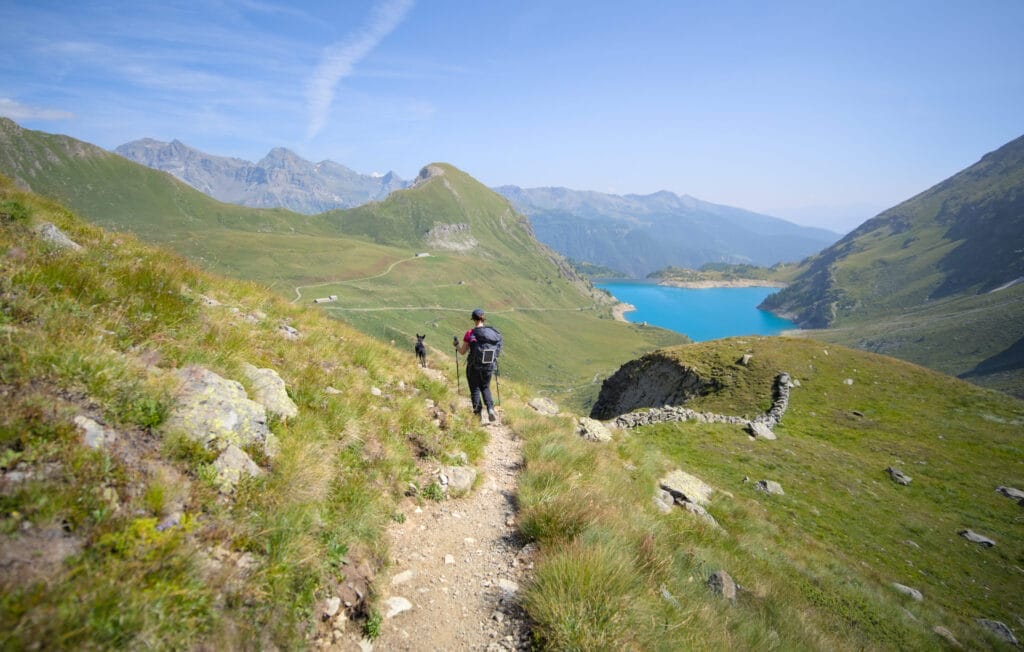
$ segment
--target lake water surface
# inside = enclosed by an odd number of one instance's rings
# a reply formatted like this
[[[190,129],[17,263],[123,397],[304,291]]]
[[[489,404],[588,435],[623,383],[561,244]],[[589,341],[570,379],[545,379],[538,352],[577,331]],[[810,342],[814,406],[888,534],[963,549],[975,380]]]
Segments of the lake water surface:
[[[703,288],[699,289],[668,287],[645,282],[609,281],[594,284],[612,294],[620,301],[634,305],[636,310],[625,314],[626,319],[635,323],[645,322],[684,334],[697,342],[733,336],[752,335],[776,335],[785,330],[796,328],[794,323],[756,308],[764,298],[779,290],[772,287],[722,288]]]

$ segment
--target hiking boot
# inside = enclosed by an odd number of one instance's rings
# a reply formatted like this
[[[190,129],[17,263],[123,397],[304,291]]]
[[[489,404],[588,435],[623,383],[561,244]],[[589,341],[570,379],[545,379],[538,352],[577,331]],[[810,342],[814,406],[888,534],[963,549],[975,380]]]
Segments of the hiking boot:
[[[492,409],[488,409],[487,413],[490,422],[493,423],[497,420],[496,412]]]

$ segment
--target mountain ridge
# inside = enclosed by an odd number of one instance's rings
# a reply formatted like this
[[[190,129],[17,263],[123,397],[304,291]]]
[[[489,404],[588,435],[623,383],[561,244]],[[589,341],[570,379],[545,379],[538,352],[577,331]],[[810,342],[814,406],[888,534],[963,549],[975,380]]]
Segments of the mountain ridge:
[[[782,262],[795,262],[815,253],[839,238],[839,234],[824,229],[800,226],[781,219],[662,190],[648,195],[633,194],[619,195],[558,187],[523,188],[516,186],[500,186],[494,189],[510,200],[515,208],[529,217],[540,240],[569,258],[615,269],[635,277],[642,277],[669,266],[695,268],[710,262],[753,264],[766,267]]]
[[[260,208],[284,207],[307,215],[337,208],[346,208],[382,198],[396,189],[405,187],[409,184],[390,171],[380,176],[361,174],[335,161],[325,160],[314,163],[283,147],[274,147],[256,163],[237,158],[213,155],[189,146],[176,139],[168,143],[149,138],[145,138],[120,145],[113,152],[137,163],[170,173],[180,180],[221,201]]]

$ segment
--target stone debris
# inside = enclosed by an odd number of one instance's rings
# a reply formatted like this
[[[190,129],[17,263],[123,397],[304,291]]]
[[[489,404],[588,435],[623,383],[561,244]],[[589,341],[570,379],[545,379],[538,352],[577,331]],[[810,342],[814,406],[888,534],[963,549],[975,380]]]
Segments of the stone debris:
[[[893,582],[892,587],[898,592],[908,596],[917,602],[923,601],[923,594],[918,590],[899,583]]]
[[[604,424],[597,420],[587,417],[578,417],[576,433],[585,440],[596,442],[607,442],[612,440],[612,434]]]
[[[770,495],[785,495],[782,487],[778,482],[769,480],[759,480],[754,484],[754,488],[757,490]]]
[[[454,497],[462,496],[468,494],[471,490],[477,476],[477,472],[475,468],[468,466],[442,466],[438,474],[440,485],[445,488],[449,496]]]
[[[284,419],[295,417],[298,413],[298,407],[288,395],[285,382],[274,369],[266,368],[259,368],[246,362],[242,368],[243,372],[252,385],[253,393],[253,399],[264,406],[267,411]]]
[[[901,485],[908,486],[912,482],[912,478],[904,473],[903,471],[892,467],[887,467],[885,470],[889,475],[892,481]]]
[[[719,570],[709,576],[706,583],[709,589],[714,593],[730,601],[736,601],[736,584],[729,574],[723,570]]]
[[[1006,642],[1014,646],[1018,645],[1018,641],[1007,625],[999,621],[987,619],[977,619],[976,622]]]
[[[90,448],[97,449],[107,448],[117,440],[117,433],[112,429],[107,429],[92,419],[83,415],[77,415],[73,421],[80,430],[83,443]]]
[[[278,332],[279,334],[286,339],[291,340],[298,340],[301,336],[298,330],[291,326],[286,324],[279,325]]]
[[[550,399],[543,397],[538,397],[529,399],[528,406],[541,414],[549,416],[554,416],[559,413],[559,409],[556,403]]]
[[[413,608],[412,603],[406,598],[399,596],[387,598],[382,604],[383,614],[385,619],[390,619]]]
[[[48,222],[42,222],[34,228],[35,232],[44,240],[60,248],[75,251],[80,251],[84,248],[67,236],[60,228],[53,224]]]
[[[969,529],[965,529],[957,532],[959,535],[974,543],[976,543],[985,547],[994,547],[997,543],[993,540]]]

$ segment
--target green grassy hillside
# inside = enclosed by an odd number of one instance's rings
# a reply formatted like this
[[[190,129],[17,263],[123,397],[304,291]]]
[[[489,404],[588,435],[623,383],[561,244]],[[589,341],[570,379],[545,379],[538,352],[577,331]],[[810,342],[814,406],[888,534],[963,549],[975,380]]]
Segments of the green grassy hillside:
[[[539,540],[544,554],[526,601],[545,641],[556,649],[944,649],[951,645],[932,629],[944,626],[967,649],[1005,648],[976,622],[981,618],[1002,621],[1020,636],[1024,548],[1023,507],[995,491],[1000,485],[1024,489],[1024,403],[906,362],[801,338],[730,338],[669,349],[668,353],[719,389],[686,405],[698,411],[753,417],[769,409],[774,375],[787,370],[797,382],[775,441],[751,440],[740,426],[691,422],[660,424],[619,432],[611,444],[594,444],[534,419],[527,426],[527,461],[520,494],[522,529]],[[720,529],[678,508],[661,515],[651,501],[660,477],[680,468],[716,488],[707,507]],[[733,604],[712,594],[705,584],[709,574],[724,568],[742,588]],[[995,548],[983,548],[957,534],[967,528],[996,540]],[[780,482],[785,495],[766,495],[753,487],[760,479]],[[901,469],[913,479],[906,487],[890,481],[886,467]],[[915,600],[895,590],[894,582],[919,590],[924,600]],[[753,354],[747,366],[735,363],[744,352]]]
[[[419,373],[409,358],[314,309],[294,305],[255,284],[210,275],[173,254],[89,225],[59,206],[3,183],[0,189],[0,529],[0,649],[295,649],[310,646],[323,629],[316,605],[354,585],[367,600],[351,594],[353,619],[373,615],[372,577],[388,558],[383,533],[410,481],[428,487],[428,470],[457,449],[476,459],[485,441],[484,433],[453,412],[442,431],[424,405],[428,397],[446,410],[455,397],[447,385]],[[249,449],[265,473],[242,480],[233,494],[219,493],[214,451],[166,426],[178,390],[174,371],[196,364],[255,391],[242,372],[246,363],[278,371],[298,409],[297,417],[269,419],[280,450],[273,459]],[[96,449],[85,445],[74,419],[86,415],[116,435]],[[45,241],[35,229],[45,222],[53,223],[84,249],[72,252]],[[285,324],[298,331],[298,340],[281,336]]]
[[[98,225],[131,232],[149,241],[164,244],[215,272],[263,283],[295,301],[308,302],[319,296],[338,295],[338,301],[323,306],[330,314],[404,350],[410,350],[416,333],[427,333],[435,365],[454,368],[450,340],[470,327],[469,311],[484,306],[507,339],[501,370],[506,379],[526,382],[581,406],[597,395],[596,377],[608,374],[625,361],[648,350],[686,340],[675,333],[613,321],[608,296],[596,291],[559,257],[535,240],[525,219],[513,211],[507,201],[449,164],[431,164],[415,187],[359,208],[308,217],[282,210],[251,209],[217,202],[168,176],[72,138],[23,129],[0,118],[0,170],[21,186],[60,201]],[[437,226],[466,225],[465,231],[426,237]],[[475,244],[464,250],[445,248],[467,234]]]
[[[923,193],[873,218],[832,246],[804,263],[792,285],[764,301],[763,308],[795,318],[802,327],[836,329],[822,337],[908,359],[988,386],[1024,396],[1024,356],[1019,353],[1024,336],[1024,304],[1020,283],[1024,276],[1024,136],[983,157],[981,161]]]

